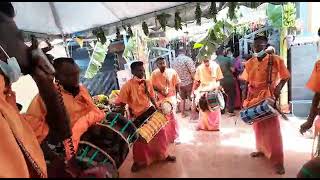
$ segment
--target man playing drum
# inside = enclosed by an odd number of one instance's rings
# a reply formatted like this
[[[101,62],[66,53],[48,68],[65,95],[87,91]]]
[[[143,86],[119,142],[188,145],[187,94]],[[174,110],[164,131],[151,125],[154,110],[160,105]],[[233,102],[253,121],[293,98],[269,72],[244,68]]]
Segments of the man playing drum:
[[[268,64],[270,55],[265,52],[268,40],[266,36],[257,36],[254,40],[253,46],[255,53],[253,57],[246,62],[244,71],[241,76],[241,79],[245,80],[248,84],[247,88],[244,93],[246,97],[244,97],[243,107],[247,107],[255,105],[260,102],[269,97],[274,97],[278,99],[282,88],[291,76],[285,65],[283,60],[278,55],[273,55],[271,60],[273,61],[272,70],[271,87],[268,86]],[[275,168],[277,174],[285,174],[283,155],[283,151],[282,138],[280,128],[279,117],[275,116],[266,120],[254,123],[253,127],[255,135],[257,152],[251,153],[251,157],[258,157],[267,156],[271,161]]]
[[[192,92],[193,96],[196,95],[197,103],[201,97],[205,94],[200,91],[208,91],[206,92],[217,90],[220,86],[220,82],[219,82],[223,77],[223,75],[219,65],[214,61],[210,60],[210,58],[208,57],[203,57],[201,65],[197,67],[194,79],[193,91]],[[203,111],[200,107],[199,121],[197,129],[198,130],[219,131],[220,129],[221,112],[219,108],[212,110],[210,109],[206,111]]]
[[[56,83],[56,87],[60,92],[63,98],[63,102],[70,117],[70,123],[72,130],[72,135],[73,143],[76,152],[81,135],[86,132],[89,127],[97,122],[99,122],[105,117],[105,113],[97,108],[94,104],[92,99],[87,90],[83,85],[79,85],[79,67],[72,58],[59,58],[54,61],[54,67],[56,71],[55,78]],[[40,144],[47,138],[51,138],[50,135],[50,130],[46,121],[47,110],[45,106],[42,98],[37,94],[32,101],[27,111],[23,116],[33,129],[36,135]],[[67,155],[67,159],[71,159],[70,149],[69,145],[65,144],[68,147],[65,147]]]
[[[145,112],[154,103],[155,106],[157,106],[155,103],[155,95],[151,82],[145,79],[145,70],[141,61],[137,61],[130,64],[131,71],[134,77],[124,84],[121,89],[116,104],[121,104],[119,105],[125,106],[127,103],[133,115],[129,118],[135,118],[139,116]],[[154,162],[159,160],[163,160],[171,162],[175,162],[176,158],[173,156],[168,155],[168,143],[165,130],[163,127],[157,134],[149,143],[145,143],[142,139],[138,139],[133,145],[133,158],[134,162],[130,171],[134,172],[138,171]],[[149,93],[149,95],[146,94],[146,88]],[[144,86],[147,85],[147,88]]]
[[[164,103],[166,101],[170,102],[172,106],[172,112],[166,115],[167,119],[169,120],[169,124],[166,127],[166,132],[169,142],[172,143],[178,138],[178,124],[175,118],[175,110],[174,110],[176,106],[176,95],[179,91],[179,87],[180,79],[177,73],[174,69],[168,68],[166,66],[166,62],[164,58],[160,57],[156,61],[158,69],[154,70],[151,75],[151,79],[152,83],[154,89],[157,94],[157,98],[158,104]]]

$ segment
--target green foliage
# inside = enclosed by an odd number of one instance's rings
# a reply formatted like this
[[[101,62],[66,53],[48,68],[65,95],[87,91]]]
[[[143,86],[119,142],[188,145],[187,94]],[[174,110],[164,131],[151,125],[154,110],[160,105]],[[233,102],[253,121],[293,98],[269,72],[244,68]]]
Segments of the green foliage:
[[[209,13],[212,19],[213,17],[215,23],[216,21],[217,23],[216,15],[219,13],[217,11],[216,2],[211,2],[210,9],[209,8]]]
[[[137,54],[137,47],[136,40],[136,36],[131,37],[128,41],[127,46],[126,44],[125,49],[123,55],[126,59],[133,60],[135,59],[135,55]]]
[[[269,3],[267,7],[267,16],[270,21],[272,26],[276,28],[282,28],[282,23],[283,25],[282,20],[283,19],[282,16],[283,10],[281,5],[274,5]]]
[[[200,3],[197,3],[196,10],[195,9],[195,14],[196,24],[200,26],[201,24],[201,17],[202,13],[200,5]]]
[[[198,49],[200,48],[197,58],[200,59],[203,57],[208,57],[212,55],[216,50],[218,47],[229,41],[230,38],[233,33],[234,29],[234,27],[229,23],[225,21],[218,21],[213,27],[209,29],[206,37],[199,42],[195,43],[193,47],[194,49]]]
[[[296,8],[294,3],[288,2],[290,3],[288,3],[284,5],[283,6],[283,27],[287,28],[291,28],[295,27],[296,19]]]
[[[120,39],[120,30],[117,26],[116,28],[116,38],[119,39]]]
[[[179,14],[181,13],[177,12],[175,14],[175,29],[178,31],[180,28],[182,31],[182,27],[181,18]]]
[[[97,42],[95,46],[94,51],[91,58],[88,68],[85,74],[85,78],[89,78],[90,79],[94,77],[100,69],[105,59],[107,50],[108,50],[109,43],[107,44],[102,44],[101,42]]]
[[[131,37],[133,37],[133,33],[130,25],[128,25],[127,34]]]
[[[101,44],[105,44],[106,40],[106,38],[103,30],[101,27],[92,31],[93,35],[95,35],[99,43],[100,42]]]
[[[149,34],[148,26],[146,22],[143,22],[142,24],[142,28],[145,35],[148,36]]]
[[[238,6],[238,3],[236,2],[229,2],[228,17],[231,19],[229,20],[234,20],[236,17],[236,10]]]
[[[162,29],[164,30],[162,31],[166,31],[167,22],[169,17],[171,17],[171,15],[169,14],[163,13],[161,14],[156,16],[156,17],[160,24]]]

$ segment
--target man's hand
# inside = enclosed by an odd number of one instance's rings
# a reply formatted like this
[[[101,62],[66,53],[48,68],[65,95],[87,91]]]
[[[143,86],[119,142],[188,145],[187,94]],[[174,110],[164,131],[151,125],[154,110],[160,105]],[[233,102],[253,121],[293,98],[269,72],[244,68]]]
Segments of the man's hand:
[[[303,134],[312,127],[313,123],[314,122],[312,122],[308,120],[308,121],[301,125],[300,128],[300,133]]]
[[[274,93],[275,99],[278,100],[280,96],[281,92],[281,85],[277,85],[279,86],[276,86]]]

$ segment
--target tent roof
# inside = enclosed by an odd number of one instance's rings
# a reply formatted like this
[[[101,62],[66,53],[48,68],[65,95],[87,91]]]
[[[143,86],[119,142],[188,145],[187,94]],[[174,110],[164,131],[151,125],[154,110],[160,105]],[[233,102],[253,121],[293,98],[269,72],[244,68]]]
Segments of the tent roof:
[[[16,12],[15,20],[19,28],[25,31],[48,34],[55,35],[62,34],[69,34],[117,22],[130,18],[172,7],[184,4],[187,2],[12,2]]]

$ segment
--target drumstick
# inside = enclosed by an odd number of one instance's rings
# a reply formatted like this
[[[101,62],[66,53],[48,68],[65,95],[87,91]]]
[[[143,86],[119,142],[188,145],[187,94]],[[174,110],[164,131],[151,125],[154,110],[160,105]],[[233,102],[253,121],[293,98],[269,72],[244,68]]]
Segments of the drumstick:
[[[278,99],[276,99],[274,105],[275,109],[276,109],[283,119],[288,121],[289,120],[287,116],[279,109],[277,105]],[[280,105],[280,100],[279,103]]]

